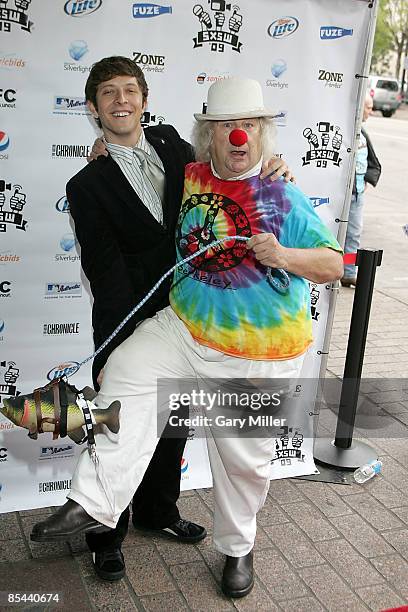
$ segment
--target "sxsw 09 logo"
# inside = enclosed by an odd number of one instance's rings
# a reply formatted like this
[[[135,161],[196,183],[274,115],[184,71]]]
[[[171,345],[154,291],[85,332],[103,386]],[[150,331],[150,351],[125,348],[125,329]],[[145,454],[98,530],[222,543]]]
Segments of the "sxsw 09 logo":
[[[239,33],[242,27],[243,19],[239,6],[228,3],[224,0],[207,0],[209,6],[204,6],[201,4],[194,4],[192,11],[198,20],[201,26],[201,30],[193,40],[195,48],[208,44],[211,51],[218,52],[224,52],[225,48],[229,46],[235,51],[240,52],[242,44],[239,40]]]

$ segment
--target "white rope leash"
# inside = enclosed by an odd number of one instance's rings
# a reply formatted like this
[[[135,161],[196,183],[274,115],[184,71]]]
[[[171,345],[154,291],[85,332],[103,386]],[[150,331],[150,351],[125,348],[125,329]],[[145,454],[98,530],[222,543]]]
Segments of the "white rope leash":
[[[77,373],[84,364],[93,359],[106,348],[106,347],[140,308],[146,303],[159,287],[165,279],[171,275],[177,268],[202,254],[209,249],[229,240],[247,241],[251,238],[239,236],[227,236],[223,238],[215,241],[203,247],[196,252],[190,255],[174,265],[161,277],[146,295],[129,313],[110,335],[95,352],[79,363],[74,373]],[[282,269],[274,269],[280,273],[282,280],[279,280],[272,275],[272,268],[267,267],[267,277],[269,282],[274,289],[281,293],[286,293],[290,283],[290,278],[286,271]]]

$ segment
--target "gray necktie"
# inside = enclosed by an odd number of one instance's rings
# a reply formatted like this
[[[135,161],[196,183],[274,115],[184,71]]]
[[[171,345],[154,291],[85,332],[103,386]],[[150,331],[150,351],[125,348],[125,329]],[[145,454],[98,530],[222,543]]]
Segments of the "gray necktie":
[[[146,185],[154,199],[158,199],[161,205],[164,197],[165,179],[165,175],[163,170],[150,160],[149,156],[143,150],[135,148],[134,151],[135,156],[139,159],[141,169],[147,179]]]

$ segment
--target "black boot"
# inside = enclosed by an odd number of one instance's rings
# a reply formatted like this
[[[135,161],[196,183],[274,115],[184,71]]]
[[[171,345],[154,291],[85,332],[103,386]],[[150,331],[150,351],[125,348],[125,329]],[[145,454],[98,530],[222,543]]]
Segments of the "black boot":
[[[253,568],[253,551],[242,557],[236,557],[226,556],[226,562],[224,567],[221,586],[223,593],[229,597],[238,598],[247,595],[252,589],[254,585]]]
[[[108,531],[111,529],[103,525],[94,519],[77,503],[70,499],[53,514],[45,520],[34,525],[30,537],[32,541],[40,542],[57,541],[64,541],[81,533],[89,531],[98,532]]]

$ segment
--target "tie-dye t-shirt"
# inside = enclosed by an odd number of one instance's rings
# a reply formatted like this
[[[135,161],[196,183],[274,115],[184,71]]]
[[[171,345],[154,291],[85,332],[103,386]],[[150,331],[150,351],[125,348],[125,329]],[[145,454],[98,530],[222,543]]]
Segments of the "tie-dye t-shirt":
[[[309,287],[303,278],[290,274],[290,284],[287,293],[283,295],[272,287],[266,276],[266,267],[257,261],[252,251],[247,249],[245,242],[230,240],[208,251],[176,269],[170,295],[170,305],[198,342],[229,355],[258,360],[280,360],[293,358],[303,353],[312,341],[312,330]],[[282,181],[260,180],[258,176],[236,181],[224,181],[214,177],[208,164],[194,162],[186,167],[183,201],[176,231],[177,262],[213,241],[229,235],[249,236],[265,232],[274,234],[283,246],[295,248],[330,247],[341,252],[340,246],[315,212],[309,200],[293,184]]]

